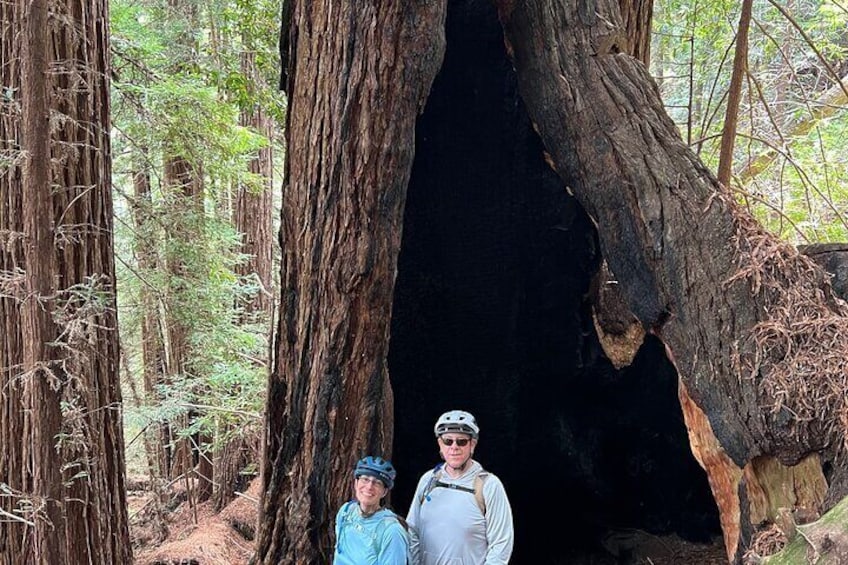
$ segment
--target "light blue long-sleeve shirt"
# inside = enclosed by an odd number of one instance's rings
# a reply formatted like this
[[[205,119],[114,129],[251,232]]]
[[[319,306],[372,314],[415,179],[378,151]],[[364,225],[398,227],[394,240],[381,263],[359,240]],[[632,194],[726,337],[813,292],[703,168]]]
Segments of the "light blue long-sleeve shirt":
[[[336,515],[335,526],[336,542],[333,561],[333,565],[406,565],[409,546],[408,534],[395,513],[384,507],[368,517],[363,515],[357,502],[351,501],[342,506]]]
[[[444,472],[440,472],[439,481],[464,487],[472,492],[445,487],[432,488],[422,502],[421,498],[436,470],[427,471],[420,479],[406,519],[410,528],[410,551],[413,565],[507,565],[513,551],[514,537],[512,511],[503,484],[497,476],[488,473],[483,483],[483,495],[486,510],[485,517],[473,494],[475,479],[483,470],[479,463],[472,460],[468,470],[460,478],[452,479]]]

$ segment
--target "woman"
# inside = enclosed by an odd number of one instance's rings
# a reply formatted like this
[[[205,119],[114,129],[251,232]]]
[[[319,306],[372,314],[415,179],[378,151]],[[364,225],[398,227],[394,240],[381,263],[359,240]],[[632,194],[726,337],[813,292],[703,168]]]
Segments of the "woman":
[[[336,542],[333,565],[406,565],[409,543],[405,523],[391,510],[382,506],[383,500],[394,485],[396,472],[391,463],[380,457],[368,456],[358,461],[354,469],[354,480],[355,498],[342,506],[336,515],[335,528]]]

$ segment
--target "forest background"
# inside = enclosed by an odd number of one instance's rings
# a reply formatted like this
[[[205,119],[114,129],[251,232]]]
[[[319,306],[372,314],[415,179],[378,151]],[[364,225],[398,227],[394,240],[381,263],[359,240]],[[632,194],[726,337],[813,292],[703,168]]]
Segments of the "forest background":
[[[285,97],[278,87],[280,65],[278,49],[280,1],[169,5],[111,2],[113,65],[113,136],[115,151],[116,250],[125,388],[139,396],[125,407],[129,460],[137,471],[146,459],[139,432],[167,423],[174,437],[199,433],[222,442],[233,433],[257,440],[262,414],[272,310],[261,307],[262,315],[243,316],[246,305],[262,296],[273,302],[278,265],[256,268],[255,262],[277,260],[280,252],[274,237],[258,241],[267,248],[257,254],[253,237],[243,243],[248,226],[238,224],[238,197],[269,192],[274,195],[273,222],[279,219]],[[732,185],[742,202],[774,233],[795,245],[848,241],[848,159],[845,154],[848,53],[848,7],[839,0],[780,3],[755,2],[749,41],[750,52],[739,110]],[[656,2],[650,63],[667,109],[686,140],[706,164],[717,171],[741,5],[737,2]],[[184,356],[186,370],[149,384],[143,374],[144,319],[152,305],[163,315],[158,324],[169,326],[168,317],[178,320],[190,345]],[[192,167],[202,171],[203,207],[188,212],[174,206],[164,168],[169,150],[186,153]],[[140,169],[152,179],[151,193],[139,196],[134,185]],[[163,268],[180,260],[179,273]],[[183,417],[191,426],[172,425]]]
[[[278,86],[281,65],[279,47],[280,1],[113,1],[108,5],[111,90],[111,129],[115,270],[127,476],[145,476],[146,487],[159,495],[140,511],[156,514],[163,525],[175,484],[183,484],[180,497],[193,505],[210,498],[215,509],[223,509],[258,473],[266,385],[279,285],[279,226],[286,101]],[[682,137],[769,230],[793,244],[848,242],[848,158],[843,148],[848,130],[848,6],[841,0],[739,2],[706,0],[698,2],[655,2],[649,62],[669,115],[677,122]],[[747,66],[740,70],[733,60],[742,9],[749,7]],[[735,137],[731,160],[722,159],[722,137],[730,121]],[[19,517],[16,490],[5,484],[4,511]],[[9,151],[0,154],[0,175],[12,171],[18,159]],[[100,291],[93,282],[75,289],[84,301]],[[4,82],[4,114],[10,115],[11,88]],[[61,406],[63,420],[72,418],[76,407],[68,401]],[[735,69],[740,80],[736,98],[732,84]]]

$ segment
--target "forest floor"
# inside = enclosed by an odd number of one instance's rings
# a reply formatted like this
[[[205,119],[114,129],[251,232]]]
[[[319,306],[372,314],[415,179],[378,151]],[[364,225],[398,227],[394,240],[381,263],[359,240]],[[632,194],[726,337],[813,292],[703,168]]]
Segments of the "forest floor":
[[[166,505],[161,505],[157,514],[154,494],[144,489],[144,481],[129,481],[128,493],[131,521],[131,533],[136,565],[246,565],[252,555],[257,515],[256,502],[261,496],[259,479],[254,479],[247,490],[218,513],[214,513],[209,502],[194,505],[187,503],[184,488],[175,485],[163,499],[173,501]],[[560,564],[577,565],[727,565],[728,561],[720,538],[711,544],[695,544],[673,536],[655,536],[639,530],[628,530],[611,535],[605,544],[606,550],[597,554],[563,555]]]
[[[219,512],[215,514],[209,501],[198,504],[188,504],[184,487],[176,486],[161,499],[173,501],[166,505],[160,505],[160,511],[156,513],[156,501],[153,493],[148,490],[128,490],[131,535],[135,565],[246,565],[252,556],[257,514],[256,506],[261,487],[259,479],[254,479],[249,488],[238,496]]]

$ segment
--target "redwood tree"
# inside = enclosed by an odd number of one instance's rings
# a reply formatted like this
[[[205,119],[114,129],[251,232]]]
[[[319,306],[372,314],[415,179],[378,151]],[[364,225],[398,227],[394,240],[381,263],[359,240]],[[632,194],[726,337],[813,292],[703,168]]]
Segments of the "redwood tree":
[[[2,327],[0,334],[0,481],[0,516],[4,526],[0,531],[0,564],[13,565],[13,558],[23,555],[29,538],[24,536],[27,526],[25,522],[13,519],[19,500],[31,487],[31,477],[26,473],[22,451],[25,445],[20,440],[23,434],[23,388],[19,379],[23,360],[23,350],[21,330],[20,299],[24,291],[24,255],[22,215],[22,171],[20,165],[21,114],[19,101],[4,96],[0,98],[0,323]],[[21,42],[16,39],[21,25],[18,2],[2,2],[0,6],[0,58],[4,63],[0,67],[0,83],[6,91],[18,91],[20,87],[20,54]]]
[[[778,503],[824,510],[845,494],[845,468],[837,459],[845,450],[848,403],[844,381],[848,360],[848,310],[834,296],[826,273],[792,247],[775,239],[734,203],[734,198],[681,140],[644,65],[647,55],[629,39],[618,2],[585,3],[574,0],[495,1],[525,104],[556,171],[597,224],[604,258],[618,281],[625,302],[644,329],[660,338],[679,373],[679,393],[694,454],[705,468],[719,509],[729,562],[740,561],[757,523],[772,518]],[[293,2],[284,16],[284,47],[288,49],[289,143],[281,240],[283,247],[281,310],[274,371],[269,384],[262,512],[257,558],[262,563],[316,563],[328,560],[331,513],[347,492],[349,465],[364,451],[386,454],[391,442],[391,395],[384,364],[402,211],[409,168],[414,113],[428,89],[440,57],[445,2],[379,4],[380,8],[336,2]],[[828,486],[822,466],[835,463]],[[646,29],[631,18],[630,30]]]
[[[524,99],[557,171],[597,223],[604,256],[616,276],[625,299],[644,328],[661,338],[680,375],[680,395],[695,454],[706,468],[720,512],[729,560],[740,560],[754,526],[776,509],[768,506],[788,482],[793,503],[817,503],[843,496],[843,469],[837,469],[830,492],[824,495],[820,458],[832,463],[845,446],[845,396],[846,340],[848,333],[845,304],[835,299],[827,275],[796,250],[771,236],[735,204],[733,197],[685,145],[664,110],[658,92],[645,67],[624,52],[617,4],[604,4],[594,14],[581,11],[577,2],[557,1],[552,10],[541,2],[498,5]],[[807,477],[806,481],[785,481],[776,489],[765,477],[773,466],[796,466],[796,472]],[[544,39],[557,48],[540,50],[534,46]]]
[[[286,176],[283,192],[281,302],[273,372],[269,380],[261,517],[257,543],[258,563],[328,563],[331,555],[329,522],[350,488],[348,471],[357,457],[367,453],[388,455],[392,442],[392,395],[386,368],[390,314],[406,187],[412,162],[415,120],[441,62],[444,46],[445,2],[387,2],[333,1],[287,3],[289,53]]]
[[[3,126],[4,154],[11,158],[4,165],[2,192],[5,205],[0,221],[10,244],[3,247],[3,281],[12,283],[3,294],[4,322],[14,322],[20,312],[20,328],[3,335],[2,429],[3,453],[20,456],[20,461],[5,461],[0,472],[0,481],[12,488],[4,490],[3,509],[20,518],[0,536],[3,563],[127,563],[131,561],[124,484],[124,459],[115,308],[109,125],[109,58],[107,14],[105,2],[54,2],[36,1],[4,6],[2,75],[5,95]],[[6,64],[14,42],[21,46],[19,66]],[[4,88],[27,84],[25,89]]]
[[[255,294],[237,306],[241,309],[241,323],[258,324],[271,330],[273,306],[272,285],[272,257],[273,247],[272,196],[274,119],[253,101],[255,85],[262,84],[262,78],[256,67],[256,54],[251,48],[250,39],[246,38],[247,47],[241,56],[241,72],[248,78],[249,106],[240,113],[240,125],[248,127],[264,136],[269,144],[258,150],[248,164],[249,178],[238,187],[234,217],[234,224],[242,239],[241,253],[248,258],[236,268],[240,276],[251,279],[258,288]],[[252,426],[236,430],[229,422],[220,427],[214,451],[214,471],[213,506],[219,510],[233,499],[242,472],[251,464],[260,459],[260,444],[258,430]],[[267,365],[261,365],[262,369],[267,370]]]

